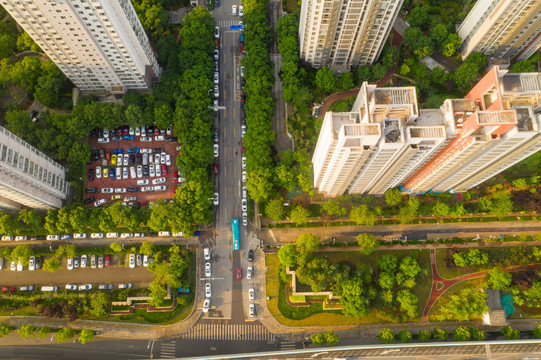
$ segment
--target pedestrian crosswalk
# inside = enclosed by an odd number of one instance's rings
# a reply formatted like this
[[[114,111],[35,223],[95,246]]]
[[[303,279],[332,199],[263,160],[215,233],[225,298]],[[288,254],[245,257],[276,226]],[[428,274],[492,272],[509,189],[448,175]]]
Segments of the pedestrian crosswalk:
[[[295,350],[296,348],[296,346],[295,342],[281,342],[280,345],[280,349],[283,350]]]
[[[226,28],[226,30],[229,30],[231,24],[232,25],[239,25],[239,21],[241,20],[220,20],[216,22],[218,27],[222,28]],[[237,30],[235,31],[239,31],[241,30]]]
[[[168,341],[170,342],[165,342],[161,343],[161,351],[160,358],[165,359],[172,359],[176,358],[175,351],[176,353],[176,342],[174,341]]]
[[[186,339],[196,339],[231,340],[252,340],[275,341],[275,336],[271,333],[262,325],[234,324],[197,324],[197,325],[185,333],[181,335],[181,338]]]

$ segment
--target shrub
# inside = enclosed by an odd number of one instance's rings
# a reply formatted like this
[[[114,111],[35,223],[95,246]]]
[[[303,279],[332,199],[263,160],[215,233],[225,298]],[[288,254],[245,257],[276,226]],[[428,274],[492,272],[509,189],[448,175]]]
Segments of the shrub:
[[[520,335],[520,331],[518,329],[514,329],[510,326],[509,326],[502,328],[501,332],[508,340],[519,339]],[[535,333],[538,329],[539,331],[539,326],[538,328],[534,330],[534,336],[536,335]]]
[[[395,340],[395,335],[393,331],[388,328],[385,328],[379,332],[378,338],[380,339],[381,343],[388,344],[393,343]]]
[[[405,330],[400,330],[398,334],[398,336],[400,339],[402,343],[408,343],[412,341],[412,335],[409,331]]]
[[[426,342],[430,340],[432,336],[431,332],[428,330],[423,330],[417,334],[417,337],[419,341]]]

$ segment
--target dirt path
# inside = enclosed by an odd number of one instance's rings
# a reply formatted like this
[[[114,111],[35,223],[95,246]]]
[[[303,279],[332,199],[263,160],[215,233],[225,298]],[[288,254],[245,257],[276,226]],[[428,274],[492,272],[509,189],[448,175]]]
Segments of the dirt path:
[[[432,285],[429,298],[423,312],[422,321],[424,323],[428,323],[428,315],[433,305],[440,296],[452,286],[457,283],[463,281],[483,277],[489,273],[489,270],[482,271],[474,273],[462,275],[453,279],[447,279],[442,277],[438,272],[436,258],[435,249],[430,249],[430,255],[432,274]],[[538,268],[541,264],[529,264],[531,265],[507,267],[502,270],[508,272],[532,269]],[[438,283],[443,286],[438,290]]]

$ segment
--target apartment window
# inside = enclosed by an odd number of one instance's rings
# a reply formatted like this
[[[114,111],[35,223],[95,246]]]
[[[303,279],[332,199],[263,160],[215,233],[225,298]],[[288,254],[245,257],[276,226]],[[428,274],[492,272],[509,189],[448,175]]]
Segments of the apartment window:
[[[34,164],[34,176],[37,177],[38,177],[38,173],[40,168],[38,165],[39,164]]]
[[[17,167],[19,158],[19,156],[18,152],[14,152],[13,161],[13,166],[16,167]]]
[[[29,159],[27,158],[25,158],[24,167],[23,171],[26,173],[28,173],[29,167]]]
[[[29,172],[28,170],[29,175],[33,176],[34,174],[34,166],[35,164],[31,161],[30,160],[29,170],[28,168]]]
[[[48,173],[46,169],[43,169],[43,172],[42,181],[45,182],[47,181],[47,175]]]
[[[22,170],[24,166],[24,158],[21,154],[19,157],[18,168]]]
[[[1,161],[5,161],[6,160],[7,152],[7,147],[6,145],[2,145],[1,157],[0,159]]]

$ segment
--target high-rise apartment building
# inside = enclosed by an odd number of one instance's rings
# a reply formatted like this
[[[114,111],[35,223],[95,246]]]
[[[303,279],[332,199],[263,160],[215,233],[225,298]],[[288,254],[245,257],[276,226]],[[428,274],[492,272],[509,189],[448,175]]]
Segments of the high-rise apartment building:
[[[404,183],[403,189],[410,192],[445,191],[464,191],[479,184],[541,149],[541,73],[510,73],[495,66],[479,81],[463,100],[447,100],[442,107],[449,127],[455,129],[448,144],[442,149],[425,165]]]
[[[0,127],[0,210],[9,211],[16,211],[24,206],[38,209],[61,208],[70,190],[70,185],[66,178],[66,169],[32,146],[2,127]]]
[[[473,52],[480,52],[495,58],[506,58],[514,60],[520,60],[528,58],[541,47],[541,1],[537,0],[478,0],[458,29],[458,34],[463,40],[461,53],[464,58]]]
[[[405,192],[418,193],[432,191],[464,191],[479,184],[541,149],[541,73],[509,73],[494,66],[476,85],[464,99],[447,99],[440,109],[417,109],[415,88],[380,88],[364,83],[350,113],[326,113],[312,160],[314,171],[314,188],[329,196],[351,193],[383,194],[388,189],[400,186]]]
[[[147,37],[132,5],[129,0],[0,0],[0,3],[74,84],[81,90],[100,90],[119,94],[131,89],[148,89],[160,76],[160,69]]]
[[[299,31],[300,57],[315,67],[328,66],[332,69],[347,69],[351,66],[357,66],[371,64],[377,60],[397,16],[403,0],[302,0]]]
[[[416,91],[414,87],[395,88],[379,88],[364,82],[351,112],[343,113],[326,113],[312,161],[314,170],[314,183],[317,190],[331,196],[341,195],[345,192],[380,194],[389,189],[397,186],[425,162],[435,150],[439,148],[446,138],[442,117],[438,112],[418,110]]]

